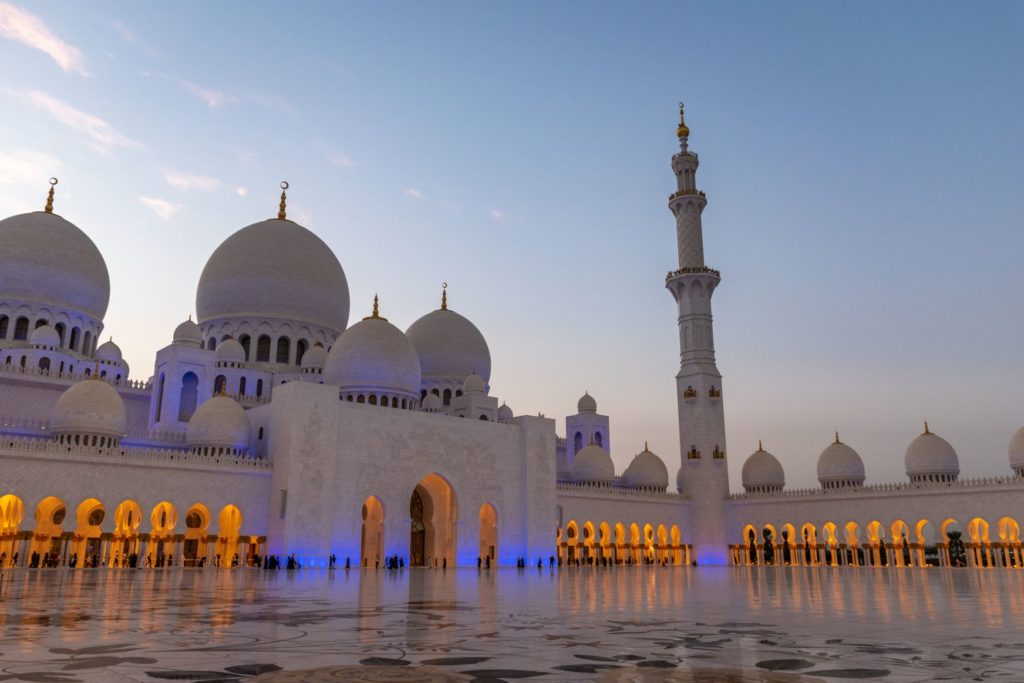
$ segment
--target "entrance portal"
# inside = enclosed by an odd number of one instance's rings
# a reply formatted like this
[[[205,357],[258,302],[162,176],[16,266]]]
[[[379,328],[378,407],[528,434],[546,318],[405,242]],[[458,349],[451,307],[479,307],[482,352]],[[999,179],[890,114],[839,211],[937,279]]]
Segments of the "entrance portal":
[[[443,567],[455,565],[456,554],[457,514],[457,503],[454,492],[446,480],[436,474],[430,474],[423,478],[415,488],[410,498],[410,547],[409,566]]]

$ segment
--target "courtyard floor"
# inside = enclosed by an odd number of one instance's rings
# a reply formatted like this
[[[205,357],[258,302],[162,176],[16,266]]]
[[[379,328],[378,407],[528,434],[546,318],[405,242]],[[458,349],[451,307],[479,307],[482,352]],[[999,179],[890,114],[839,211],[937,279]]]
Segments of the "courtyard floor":
[[[888,681],[978,680],[1024,681],[1024,572],[1010,569],[766,568],[621,567],[617,568],[368,571],[156,570],[6,570],[0,573],[0,681],[68,682],[73,681],[375,681],[629,681],[665,683],[680,681],[836,681],[854,679]]]

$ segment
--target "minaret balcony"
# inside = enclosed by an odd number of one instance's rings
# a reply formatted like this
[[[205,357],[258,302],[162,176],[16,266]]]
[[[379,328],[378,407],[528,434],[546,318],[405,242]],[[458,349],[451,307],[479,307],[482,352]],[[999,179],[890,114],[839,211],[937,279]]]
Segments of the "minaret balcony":
[[[668,280],[681,275],[694,274],[707,274],[720,279],[720,271],[704,266],[698,267],[688,267],[668,272],[666,278]]]
[[[670,194],[668,200],[670,202],[678,198],[688,196],[697,196],[706,199],[706,195],[705,192],[694,189],[682,189]]]

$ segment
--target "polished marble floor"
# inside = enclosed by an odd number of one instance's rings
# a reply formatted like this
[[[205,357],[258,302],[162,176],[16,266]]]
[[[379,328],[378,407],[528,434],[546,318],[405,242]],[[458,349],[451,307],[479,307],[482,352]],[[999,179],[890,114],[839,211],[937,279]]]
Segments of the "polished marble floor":
[[[70,682],[75,681],[471,681],[629,681],[665,683],[684,681],[836,681],[854,679],[885,681],[981,680],[1024,681],[1024,572],[1007,569],[727,568],[632,567],[611,569],[448,570],[267,572],[259,570],[7,570],[0,574],[0,681]]]

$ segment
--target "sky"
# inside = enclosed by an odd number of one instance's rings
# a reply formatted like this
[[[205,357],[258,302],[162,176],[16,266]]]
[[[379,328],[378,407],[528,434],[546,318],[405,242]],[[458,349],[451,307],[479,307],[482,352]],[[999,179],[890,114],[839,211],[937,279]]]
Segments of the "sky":
[[[611,450],[620,474],[646,439],[674,474],[681,463],[674,376],[679,364],[675,303],[663,284],[666,272],[677,267],[674,220],[667,207],[679,100],[685,100],[691,147],[701,155],[697,185],[709,195],[703,221],[706,261],[723,273],[714,301],[718,365],[722,373],[732,490],[740,490],[740,468],[759,440],[783,462],[790,488],[815,486],[815,462],[835,431],[865,459],[868,483],[904,480],[903,453],[925,421],[958,449],[963,476],[1008,475],[1007,443],[1024,421],[1024,320],[1021,315],[1024,152],[1024,4],[1014,2],[794,3],[413,3],[228,2],[184,5],[128,2],[0,2],[0,216],[42,209],[50,175],[59,177],[55,210],[88,233],[106,258],[113,288],[104,331],[121,346],[137,380],[151,376],[155,351],[169,343],[174,326],[195,312],[195,286],[208,255],[235,230],[276,215],[280,181],[289,181],[289,216],[327,241],[347,272],[355,323],[380,293],[382,313],[402,329],[439,305],[440,282],[449,282],[449,306],[474,321],[488,340],[492,357],[491,392],[520,413],[563,419],[586,389],[611,418]]]

